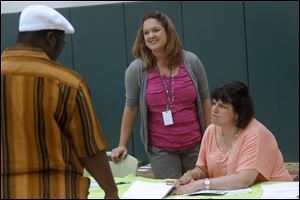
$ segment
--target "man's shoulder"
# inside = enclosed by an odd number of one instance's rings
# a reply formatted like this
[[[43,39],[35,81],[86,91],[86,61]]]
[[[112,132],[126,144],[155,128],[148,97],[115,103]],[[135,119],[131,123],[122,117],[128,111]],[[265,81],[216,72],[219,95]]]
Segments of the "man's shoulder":
[[[82,78],[79,73],[60,64],[56,63],[52,63],[50,67],[50,73],[46,74],[47,77],[51,78],[56,79],[62,83],[69,85],[72,87],[76,87],[76,88],[83,82]]]
[[[54,80],[57,82],[73,87],[78,88],[83,81],[81,77],[77,72],[58,63],[50,59],[41,49],[33,48],[8,48],[1,54],[1,74],[6,75],[10,75],[33,76],[42,77],[48,79]]]
[[[62,73],[67,74],[74,77],[76,79],[81,79],[81,77],[79,73],[74,70],[73,70],[68,67],[58,63],[54,63],[54,67],[57,67],[61,72]]]

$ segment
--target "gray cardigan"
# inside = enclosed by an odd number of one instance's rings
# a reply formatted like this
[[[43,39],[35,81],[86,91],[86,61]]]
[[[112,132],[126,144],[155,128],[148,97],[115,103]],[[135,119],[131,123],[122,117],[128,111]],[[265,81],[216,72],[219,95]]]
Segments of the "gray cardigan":
[[[141,119],[140,136],[145,148],[146,152],[148,151],[148,140],[147,117],[146,92],[147,84],[147,72],[144,68],[144,62],[140,59],[135,59],[129,66],[126,71],[125,76],[125,81],[126,99],[125,106],[139,106],[140,113]],[[206,99],[210,97],[208,83],[206,73],[203,65],[198,57],[193,53],[188,51],[184,51],[183,56],[183,60],[186,67],[187,71],[191,78],[196,88],[197,94],[197,109],[198,113],[199,121],[201,125],[201,131],[203,134],[205,130],[204,115],[203,117],[202,105],[201,101]]]

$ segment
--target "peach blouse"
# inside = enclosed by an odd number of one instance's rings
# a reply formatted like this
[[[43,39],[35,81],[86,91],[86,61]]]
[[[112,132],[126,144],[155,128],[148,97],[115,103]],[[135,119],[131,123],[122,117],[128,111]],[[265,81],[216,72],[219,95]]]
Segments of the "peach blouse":
[[[216,141],[216,125],[212,124],[207,128],[204,134],[196,166],[200,167],[203,171],[207,173],[210,178],[213,178],[237,173],[242,170],[253,169],[259,172],[259,174],[255,182],[270,181],[291,181],[292,179],[290,175],[284,166],[283,156],[282,156],[275,138],[271,132],[262,124],[260,122],[253,118],[235,143],[231,150],[224,154],[219,148]]]

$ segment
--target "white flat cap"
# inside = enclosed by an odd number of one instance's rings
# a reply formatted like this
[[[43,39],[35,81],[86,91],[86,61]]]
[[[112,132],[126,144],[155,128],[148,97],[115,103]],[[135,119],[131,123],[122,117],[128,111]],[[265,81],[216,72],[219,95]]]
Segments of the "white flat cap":
[[[73,34],[75,30],[74,29],[70,22],[62,15],[54,9],[43,5],[33,5],[26,7],[22,12],[20,16],[19,23],[19,32],[33,31],[46,30],[60,30],[65,31],[65,34]]]

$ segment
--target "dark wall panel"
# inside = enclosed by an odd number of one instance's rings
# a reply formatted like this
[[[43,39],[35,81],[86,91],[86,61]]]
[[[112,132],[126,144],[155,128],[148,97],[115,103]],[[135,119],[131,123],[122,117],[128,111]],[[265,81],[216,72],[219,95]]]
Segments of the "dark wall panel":
[[[66,34],[65,37],[65,41],[66,39],[67,43],[65,46],[58,59],[57,62],[60,63],[66,67],[72,69],[74,69],[73,56],[73,50],[72,52],[73,47],[72,40],[73,34]],[[62,9],[57,9],[59,13],[60,12],[63,15],[69,20],[70,20],[70,9],[68,8],[60,8]],[[76,32],[76,27],[75,30]]]
[[[18,33],[19,15],[18,13],[11,13],[9,14],[1,14],[1,53],[6,48],[15,46],[17,38]]]
[[[66,67],[72,69],[74,69],[73,57],[73,53],[72,51],[73,45],[72,40],[73,34],[66,34],[65,39],[67,42],[67,43],[60,55],[57,61],[59,63],[60,63]],[[61,8],[56,10],[59,12],[69,20],[70,20],[70,9],[68,8]],[[76,32],[76,27],[75,30]]]
[[[271,2],[246,2],[245,7],[249,65],[249,73],[251,90],[256,109],[257,118],[263,122],[274,134],[279,144],[281,150],[286,161],[299,161],[299,2]]]
[[[80,73],[87,82],[90,88],[92,95],[92,99],[99,119],[100,119],[105,136],[109,145],[108,149],[110,150],[118,145],[122,114],[125,94],[124,89],[124,74],[127,64],[126,59],[125,34],[123,10],[123,4],[114,4],[112,5],[94,6],[71,8],[71,19],[76,31],[73,37],[73,43],[75,70]]]
[[[198,2],[183,2],[183,14],[184,36],[185,45],[186,49],[195,53],[200,59],[204,65],[208,78],[210,89],[211,90],[223,83],[232,80],[240,80],[246,83],[248,82],[247,77],[246,51],[245,42],[243,10],[243,5],[241,1],[231,2],[215,2],[217,1],[208,2],[202,1]]]

